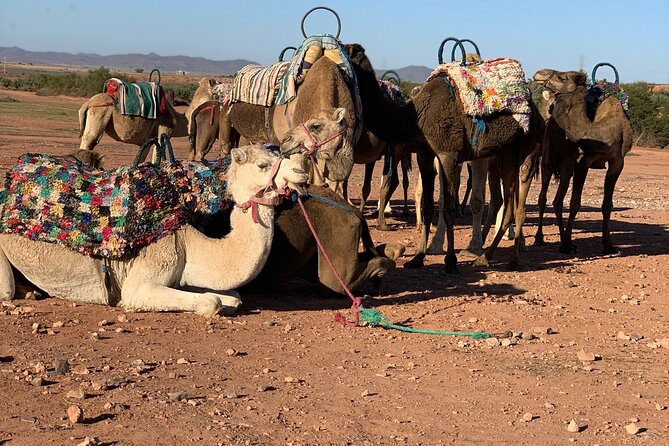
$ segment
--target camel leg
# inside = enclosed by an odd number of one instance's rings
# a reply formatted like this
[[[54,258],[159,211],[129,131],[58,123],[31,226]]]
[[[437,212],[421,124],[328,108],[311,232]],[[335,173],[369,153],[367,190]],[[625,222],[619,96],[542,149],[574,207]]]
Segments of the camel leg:
[[[365,206],[371,192],[371,185],[375,163],[376,162],[365,163],[364,177],[361,194],[360,212],[364,212]]]
[[[410,213],[408,205],[409,174],[411,167],[411,152],[407,151],[404,151],[404,147],[400,145],[395,145],[396,151],[395,157],[400,159],[401,166],[403,175],[402,178],[404,205],[402,213],[403,216],[408,217]]]
[[[390,164],[386,170],[384,163],[384,170],[382,183],[379,194],[378,210],[379,208],[377,229],[383,230],[387,230],[389,229],[385,221],[385,209],[389,207],[390,199],[399,184],[399,178],[397,170],[397,165],[399,161],[394,156]],[[391,169],[391,173],[387,171]]]
[[[620,158],[619,160],[610,160],[607,172],[605,177],[604,196],[602,205],[603,223],[602,231],[603,253],[606,254],[617,254],[618,252],[611,240],[610,231],[610,219],[613,206],[613,195],[616,183],[621,173],[624,166],[624,158]]]
[[[484,254],[480,256],[475,260],[474,265],[480,267],[487,267],[494,252],[501,240],[504,233],[506,232],[512,221],[514,212],[518,203],[518,192],[517,188],[518,180],[518,170],[516,162],[516,153],[512,150],[507,150],[498,156],[500,164],[499,171],[502,177],[504,219],[501,227],[496,233],[491,245],[485,250]],[[513,267],[518,265],[510,265]]]
[[[108,106],[106,107],[102,107],[90,108],[84,111],[85,115],[83,118],[84,122],[84,128],[81,136],[80,149],[87,150],[93,150],[98,144],[105,133],[105,131],[113,115],[113,106]],[[80,122],[82,119],[80,116]]]
[[[459,195],[459,191],[461,183],[461,179],[463,163],[458,163],[456,166],[456,170],[454,179],[454,183],[453,187],[454,193],[453,199],[455,204],[455,217],[459,218],[463,217],[462,211],[459,205],[460,203]]]
[[[434,164],[434,154],[426,151],[421,151],[417,153],[417,162],[419,169],[421,181],[421,189],[422,191],[420,205],[423,221],[420,241],[413,258],[403,265],[407,268],[418,268],[423,266],[425,255],[426,255],[427,243],[434,211],[434,204],[433,200],[434,192],[434,179],[435,175]]]
[[[6,301],[14,298],[16,290],[16,283],[11,264],[2,249],[0,249],[0,301]]]
[[[543,229],[543,222],[545,209],[547,202],[547,193],[552,176],[548,168],[542,162],[541,169],[541,178],[542,184],[538,199],[538,227],[535,236],[534,246],[544,246],[545,244]]]
[[[464,215],[469,198],[472,191],[473,185],[473,173],[471,163],[467,162],[466,164],[468,173],[468,177],[466,185],[466,190],[462,201],[459,205],[461,209],[462,214]]]
[[[577,214],[580,209],[583,189],[591,161],[590,157],[584,156],[577,163],[574,173],[570,203],[569,216],[567,224],[564,231],[564,237],[561,241],[560,252],[565,253],[572,254],[576,252],[576,246],[573,244],[572,239],[573,224]]]
[[[554,199],[552,203],[559,231],[560,241],[564,240],[565,227],[564,226],[563,212],[564,200],[569,187],[569,184],[574,173],[574,167],[573,163],[562,162],[560,166],[559,183]]]
[[[441,177],[444,182],[444,193],[440,195],[443,197],[443,205],[441,209],[446,226],[446,241],[447,247],[446,254],[444,258],[445,273],[458,273],[457,262],[454,245],[454,226],[455,214],[454,189],[457,163],[456,158],[457,154],[451,152],[443,153],[438,156],[443,172]]]
[[[475,160],[468,162],[471,169],[471,173],[470,177],[472,186],[471,198],[472,224],[472,235],[468,246],[462,253],[473,257],[477,257],[483,254],[483,243],[481,223],[483,210],[485,202],[485,190],[489,159],[484,158]]]
[[[420,233],[423,227],[423,222],[421,206],[423,193],[422,182],[422,176],[419,171],[417,182],[414,193],[414,206],[416,217],[416,231]]]
[[[521,165],[521,174],[518,187],[519,191],[518,200],[518,204],[514,221],[515,221],[516,233],[512,238],[518,243],[518,250],[524,252],[528,251],[523,231],[523,225],[526,219],[526,202],[532,182],[532,175],[530,175],[531,161],[529,159]],[[511,233],[513,227],[513,223],[509,228],[509,233]]]
[[[429,254],[444,254],[443,248],[445,241],[445,235],[447,230],[447,226],[445,221],[443,212],[441,212],[444,208],[445,181],[443,170],[440,165],[438,160],[435,160],[435,170],[438,174],[439,180],[439,206],[438,223],[433,236],[432,241],[428,247],[427,252]],[[457,202],[454,195],[454,202]]]

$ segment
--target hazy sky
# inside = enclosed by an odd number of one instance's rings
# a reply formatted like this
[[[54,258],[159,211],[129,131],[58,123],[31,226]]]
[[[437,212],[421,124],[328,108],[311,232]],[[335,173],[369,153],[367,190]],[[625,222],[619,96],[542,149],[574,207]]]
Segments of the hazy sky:
[[[25,50],[99,54],[156,53],[163,56],[186,55],[218,60],[247,59],[266,65],[274,63],[285,46],[299,46],[303,39],[300,24],[305,13],[314,6],[327,6],[336,10],[342,20],[340,39],[345,43],[361,43],[376,69],[391,69],[414,65],[437,66],[437,48],[444,38],[451,36],[473,39],[480,47],[483,58],[510,57],[520,60],[528,77],[541,68],[568,70],[584,68],[588,74],[598,62],[610,62],[618,68],[622,82],[645,81],[655,83],[669,83],[669,0],[562,0],[554,1],[492,0],[458,1],[438,0],[386,1],[372,0],[181,0],[134,1],[62,0],[0,0],[0,46],[17,46]],[[336,19],[328,11],[319,10],[308,16],[304,24],[307,35],[337,32]],[[613,76],[603,68],[597,78]]]

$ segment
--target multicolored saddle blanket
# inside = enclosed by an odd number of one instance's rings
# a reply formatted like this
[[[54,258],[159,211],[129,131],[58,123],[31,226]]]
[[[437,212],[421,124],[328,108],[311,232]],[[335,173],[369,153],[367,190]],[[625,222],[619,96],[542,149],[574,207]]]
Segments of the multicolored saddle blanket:
[[[242,67],[235,76],[231,96],[232,102],[241,102],[268,107],[273,105],[277,93],[290,62],[280,62],[268,67],[253,64]]]
[[[217,84],[213,87],[212,92],[213,99],[217,101],[223,105],[227,105],[231,104],[232,100],[232,93],[233,83],[229,82],[222,82]]]
[[[511,113],[526,133],[529,131],[530,112],[530,93],[521,64],[517,60],[506,58],[498,58],[475,64],[462,66],[459,61],[440,65],[431,73],[426,82],[444,73],[451,81],[457,92],[465,114],[477,118],[489,115],[496,112],[507,111]]]
[[[102,170],[42,154],[24,154],[7,174],[4,191],[0,199],[0,232],[24,235],[28,239],[60,244],[83,254],[114,259],[124,259],[135,255],[138,250],[175,231],[195,213],[215,213],[231,207],[231,203],[225,199],[225,174],[230,163],[229,158],[209,163],[177,162],[162,169],[148,162],[132,168],[126,167],[110,170]]]
[[[379,80],[378,82],[383,94],[385,98],[393,104],[399,107],[405,105],[406,101],[399,86],[395,82],[387,80]]]
[[[156,119],[158,113],[165,113],[166,109],[165,97],[161,86],[154,82],[126,83],[116,78],[111,78],[104,83],[103,91],[109,95],[115,100],[120,111],[123,115],[139,116],[150,119]]]
[[[620,84],[604,81],[598,81],[598,82],[589,87],[586,95],[587,113],[590,119],[594,119],[596,111],[600,104],[608,97],[613,96],[619,101],[628,120],[630,119],[631,115],[629,107],[629,95],[618,85]]]

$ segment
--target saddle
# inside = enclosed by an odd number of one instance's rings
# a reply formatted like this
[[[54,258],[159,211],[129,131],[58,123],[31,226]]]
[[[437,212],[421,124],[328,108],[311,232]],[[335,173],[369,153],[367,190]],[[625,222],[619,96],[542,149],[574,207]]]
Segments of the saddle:
[[[440,76],[446,76],[450,81],[450,85],[457,91],[464,113],[475,118],[484,117],[500,111],[509,111],[527,134],[529,130],[530,112],[530,93],[521,64],[516,59],[502,58],[496,58],[478,63],[462,65],[459,61],[439,65],[430,75],[426,82]]]
[[[108,94],[115,101],[120,112],[125,115],[140,116],[149,119],[156,119],[158,113],[165,113],[167,109],[166,101],[162,86],[155,82],[126,83],[116,78],[111,78],[104,83],[103,92]]]
[[[618,83],[604,81],[598,81],[588,88],[586,96],[586,112],[590,120],[594,119],[597,109],[602,102],[609,97],[613,96],[619,101],[628,120],[631,118],[631,114],[629,106],[629,95],[622,89]]]
[[[73,162],[43,154],[29,154],[20,157],[18,161],[7,173],[4,192],[0,197],[0,232],[18,234],[30,239],[60,244],[85,255],[115,259],[123,259],[133,256],[142,248],[174,232],[184,224],[201,214],[214,214],[230,210],[233,204],[226,199],[226,173],[230,164],[230,157],[208,162],[179,162],[158,166],[149,163],[109,170],[102,170],[77,162]]]

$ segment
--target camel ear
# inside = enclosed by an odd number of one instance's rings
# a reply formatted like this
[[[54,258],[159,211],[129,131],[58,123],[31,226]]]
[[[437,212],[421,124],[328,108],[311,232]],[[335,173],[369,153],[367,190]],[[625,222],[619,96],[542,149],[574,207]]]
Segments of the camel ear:
[[[576,76],[575,77],[574,82],[578,85],[585,85],[587,80],[587,76],[586,74],[582,72],[578,72]]]
[[[333,114],[333,118],[337,123],[341,123],[344,118],[346,113],[346,109],[341,107],[335,109]]]
[[[546,101],[550,100],[551,96],[551,93],[549,91],[545,90],[542,92],[542,96],[545,101]]]
[[[244,164],[246,161],[246,153],[242,150],[238,148],[233,148],[231,151],[232,158],[236,164]]]

